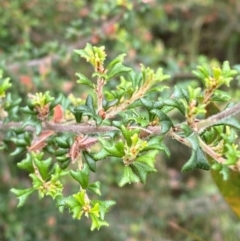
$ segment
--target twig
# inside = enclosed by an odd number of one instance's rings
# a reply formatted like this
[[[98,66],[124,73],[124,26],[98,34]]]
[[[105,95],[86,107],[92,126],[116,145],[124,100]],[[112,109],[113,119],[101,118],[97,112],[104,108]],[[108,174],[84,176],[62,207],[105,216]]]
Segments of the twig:
[[[104,78],[98,78],[97,81],[97,87],[96,91],[97,95],[97,111],[100,116],[102,116],[101,111],[103,111],[103,87],[105,83],[105,82]]]
[[[44,130],[51,130],[55,132],[69,132],[79,134],[93,134],[110,132],[119,130],[119,129],[113,126],[94,126],[83,124],[59,124],[47,122],[48,123],[43,123],[42,128]],[[6,130],[10,128],[19,128],[23,125],[22,124],[21,122],[12,122],[5,124],[2,123],[4,122],[0,122],[0,130],[2,131]],[[34,126],[28,126],[24,127],[24,130],[34,132],[35,130]]]
[[[197,128],[199,133],[203,132],[206,129],[211,126],[212,126],[218,122],[219,122],[225,119],[235,115],[239,113],[240,113],[240,103],[239,103],[235,105],[234,106],[222,111],[222,112],[219,113],[212,116],[207,119],[200,121],[197,124]]]

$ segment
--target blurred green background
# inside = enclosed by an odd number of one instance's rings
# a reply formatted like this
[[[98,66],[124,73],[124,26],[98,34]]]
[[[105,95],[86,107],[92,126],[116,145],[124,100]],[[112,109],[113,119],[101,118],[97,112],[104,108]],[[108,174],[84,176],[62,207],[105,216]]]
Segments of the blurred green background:
[[[82,70],[85,74],[91,73],[91,69],[73,53],[74,49],[84,47],[87,42],[98,45],[104,45],[110,59],[123,52],[127,52],[126,63],[138,69],[141,62],[153,68],[163,67],[165,72],[172,76],[168,85],[192,80],[191,70],[199,63],[219,64],[226,59],[234,66],[240,65],[240,2],[236,0],[184,0],[180,1],[162,0],[138,0],[134,1],[120,0],[116,1],[110,0],[12,0],[0,2],[0,68],[4,69],[4,74],[11,77],[14,95],[26,98],[26,92],[33,93],[37,91],[49,90],[56,95],[62,92],[66,95],[73,93],[78,97],[86,97],[85,89],[75,85],[76,80],[75,73]],[[24,156],[10,157],[8,152],[1,153],[0,170],[0,241],[80,240],[155,241],[240,241],[240,225],[239,220],[225,203],[213,181],[209,172],[197,171],[185,174],[180,173],[181,166],[190,155],[189,149],[173,141],[166,139],[172,152],[170,160],[160,155],[157,164],[158,173],[151,175],[145,186],[139,184],[129,185],[123,188],[118,188],[116,178],[121,167],[112,162],[99,162],[98,167],[98,177],[103,183],[103,197],[116,200],[117,204],[112,208],[107,217],[110,227],[94,232],[90,232],[88,220],[84,219],[80,221],[73,220],[67,212],[60,214],[49,198],[39,201],[37,196],[32,196],[22,208],[16,208],[17,200],[8,190],[13,187],[30,185],[28,175],[16,168],[16,163]],[[66,193],[75,186],[70,180],[66,185]],[[237,90],[239,83],[234,83],[232,87]]]

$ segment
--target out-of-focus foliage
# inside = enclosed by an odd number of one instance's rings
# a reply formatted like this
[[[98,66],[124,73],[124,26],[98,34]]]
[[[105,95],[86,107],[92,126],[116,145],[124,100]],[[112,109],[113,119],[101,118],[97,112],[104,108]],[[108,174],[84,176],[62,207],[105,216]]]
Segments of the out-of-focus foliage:
[[[139,68],[139,62],[154,68],[161,66],[172,76],[172,84],[192,79],[192,74],[188,74],[191,68],[206,60],[217,67],[221,61],[228,59],[231,64],[239,64],[240,31],[239,27],[240,17],[240,5],[238,0],[226,1],[210,0],[156,1],[158,0],[115,1],[107,0],[103,1],[65,0],[41,1],[12,0],[0,2],[0,64],[13,79],[14,92],[24,98],[27,92],[51,90],[54,95],[60,92],[75,94],[76,98],[86,98],[86,90],[75,85],[76,80],[75,73],[80,69],[84,69],[85,73],[91,73],[87,65],[79,66],[78,56],[73,55],[73,49],[85,46],[86,41],[99,46],[105,45],[107,54],[114,57],[123,52],[128,53],[126,62],[135,68]],[[7,191],[18,183],[29,185],[26,172],[16,169],[16,164],[22,157],[12,158],[2,155],[0,163],[0,240],[36,240],[73,240],[77,239],[88,240],[192,240],[234,241],[240,239],[240,227],[237,219],[223,202],[208,175],[196,171],[189,174],[183,174],[178,171],[184,162],[190,155],[187,148],[175,146],[170,148],[175,152],[169,160],[164,161],[164,156],[157,168],[160,172],[151,176],[145,187],[138,184],[133,188],[116,189],[115,178],[120,168],[117,163],[114,170],[103,164],[99,164],[99,178],[109,185],[102,187],[104,198],[118,200],[119,206],[114,207],[107,222],[116,224],[95,233],[91,232],[84,221],[72,221],[68,214],[60,215],[47,199],[41,204],[34,195],[27,206],[16,209],[16,199]],[[65,193],[69,193],[76,187],[70,181]]]

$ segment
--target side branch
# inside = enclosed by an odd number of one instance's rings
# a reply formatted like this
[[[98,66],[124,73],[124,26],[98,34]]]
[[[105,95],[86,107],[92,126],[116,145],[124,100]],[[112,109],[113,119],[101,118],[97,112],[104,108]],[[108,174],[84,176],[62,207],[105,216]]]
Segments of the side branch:
[[[110,132],[119,130],[119,129],[113,126],[93,126],[85,124],[66,124],[68,123],[63,124],[59,124],[47,122],[42,124],[42,129],[45,130],[51,130],[55,132],[60,132],[64,133],[65,132],[69,132],[79,134],[93,134]],[[4,122],[0,122],[0,131],[4,131],[11,128],[19,128],[23,125],[22,124],[21,122],[12,122],[5,124],[2,123]],[[34,132],[35,128],[32,126],[28,126],[24,127],[24,130]]]
[[[98,126],[83,124],[70,124],[66,123],[62,124],[58,124],[49,122],[45,122],[42,126],[42,130],[46,131],[47,130],[53,130],[51,131],[62,133],[67,132],[79,134],[97,134],[110,132],[114,131],[118,131],[120,130],[116,127],[112,126]],[[159,126],[150,126],[146,128],[142,128],[138,126],[130,127],[134,129],[139,129],[141,134],[143,135],[145,133],[147,136],[152,135],[159,135],[161,131],[161,127]],[[5,124],[2,122],[0,122],[0,131],[5,131],[11,128],[21,128],[22,124],[21,122],[12,122]],[[29,125],[29,126],[24,127],[24,130],[32,132],[36,131],[34,127]]]
[[[235,105],[234,106],[222,111],[222,112],[219,113],[212,116],[205,120],[203,120],[197,123],[197,128],[199,133],[203,132],[205,129],[215,124],[220,121],[235,115],[239,113],[240,113],[240,103],[239,103]]]

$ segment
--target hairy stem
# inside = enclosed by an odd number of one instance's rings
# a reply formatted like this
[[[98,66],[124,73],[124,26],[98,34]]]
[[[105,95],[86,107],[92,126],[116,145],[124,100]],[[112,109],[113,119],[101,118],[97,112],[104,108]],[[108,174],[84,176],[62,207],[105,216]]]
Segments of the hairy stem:
[[[106,113],[106,119],[115,117],[116,115],[126,109],[127,109],[128,106],[133,103],[137,100],[143,97],[148,90],[152,86],[149,84],[150,80],[147,80],[143,86],[141,86],[141,88],[134,93],[132,95],[130,99],[125,100],[117,106],[110,107]]]
[[[199,133],[203,132],[205,129],[215,124],[220,121],[235,115],[239,113],[240,113],[240,103],[239,103],[235,105],[234,106],[227,109],[219,113],[212,116],[205,120],[203,120],[197,123],[197,128]]]
[[[103,110],[103,105],[102,107],[103,101],[103,87],[105,83],[105,80],[102,78],[98,78],[97,82],[97,86],[96,90],[97,94],[97,111],[98,113]]]

